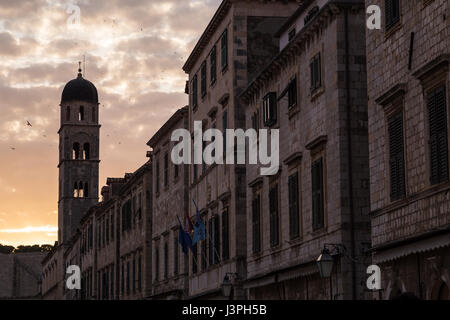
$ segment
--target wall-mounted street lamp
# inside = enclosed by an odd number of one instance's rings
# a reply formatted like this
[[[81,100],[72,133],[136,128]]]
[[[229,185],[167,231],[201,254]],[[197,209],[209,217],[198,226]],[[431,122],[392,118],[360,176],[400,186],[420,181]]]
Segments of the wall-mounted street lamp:
[[[223,280],[222,286],[222,290],[223,296],[224,296],[229,299],[231,298],[231,294],[233,289],[232,278],[233,277],[236,279],[238,275],[237,273],[226,273],[226,274]]]
[[[328,249],[324,248],[319,256],[316,261],[319,271],[320,277],[323,278],[329,278],[331,275],[333,268],[334,264],[334,260],[330,253]]]
[[[319,273],[321,278],[329,278],[330,284],[330,300],[333,300],[332,279],[332,273],[334,265],[334,256],[338,256],[346,252],[345,246],[341,244],[325,244],[323,249],[316,261],[318,267]],[[331,247],[331,249],[328,248]]]

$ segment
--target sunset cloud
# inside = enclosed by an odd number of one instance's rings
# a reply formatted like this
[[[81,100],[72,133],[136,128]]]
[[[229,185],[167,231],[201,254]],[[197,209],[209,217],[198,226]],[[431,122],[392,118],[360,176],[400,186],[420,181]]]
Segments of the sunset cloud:
[[[23,228],[13,229],[0,229],[0,233],[5,233],[9,234],[14,233],[39,233],[43,232],[48,233],[53,233],[57,232],[57,227],[55,226],[45,225],[47,226],[28,226]]]
[[[100,168],[100,188],[109,176],[123,176],[125,172],[134,171],[146,161],[147,141],[170,116],[173,112],[187,104],[187,96],[183,93],[187,77],[181,68],[200,35],[222,0],[194,0],[190,1],[168,0],[120,0],[100,1],[80,0],[76,1],[44,0],[0,0],[0,111],[0,148],[2,156],[0,166],[0,212],[6,213],[1,224],[2,230],[14,230],[19,232],[1,232],[2,238],[7,242],[16,244],[53,243],[56,237],[57,214],[47,214],[57,210],[59,105],[63,86],[77,75],[78,61],[86,60],[85,77],[95,84],[99,92],[101,133]],[[66,10],[69,3],[76,3],[80,8],[80,28],[72,28],[67,25],[68,14]],[[26,121],[30,121],[34,127],[26,126]],[[31,227],[23,227],[24,222]]]

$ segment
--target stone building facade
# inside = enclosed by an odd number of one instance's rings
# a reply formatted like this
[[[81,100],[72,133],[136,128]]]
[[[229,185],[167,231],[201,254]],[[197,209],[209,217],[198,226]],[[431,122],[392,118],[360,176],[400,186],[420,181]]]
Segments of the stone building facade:
[[[60,156],[59,242],[42,262],[42,295],[44,299],[364,299],[389,299],[408,293],[424,299],[449,299],[450,237],[448,147],[449,47],[448,0],[376,0],[372,1],[350,0],[256,1],[224,0],[215,14],[183,67],[189,77],[186,87],[190,105],[177,111],[150,140],[149,161],[133,173],[120,178],[109,178],[98,202],[98,100],[96,88],[80,75],[65,87],[61,104]],[[227,154],[237,156],[244,154],[233,146],[221,145],[218,135],[205,143],[195,129],[205,132],[209,129],[268,129],[269,139],[278,129],[280,162],[275,175],[264,176],[259,170],[267,165],[247,164],[252,154],[245,152],[246,164],[224,163]],[[192,152],[196,144],[204,150],[213,145],[216,164],[206,164],[193,151],[193,165],[173,165],[171,133],[177,129],[188,129]],[[188,216],[195,223],[198,210],[206,226],[206,238],[185,256],[178,241],[179,223],[185,228]],[[380,265],[382,274],[382,289],[374,295],[366,290],[366,268],[373,263]],[[366,30],[365,4],[382,7],[383,30]],[[66,268],[74,263],[80,265],[82,290],[72,291],[65,289]],[[316,262],[318,256],[328,249],[335,264],[329,279],[320,278]],[[224,282],[230,280],[233,288],[228,298],[221,289]],[[259,131],[254,138],[258,147],[265,143],[263,134]]]
[[[448,18],[450,4],[447,0],[418,1],[392,0],[388,1],[376,0],[365,3],[379,5],[382,10],[382,30],[367,30],[367,54],[370,173],[370,179],[373,262],[382,268],[382,290],[376,296],[383,299],[390,299],[408,293],[423,299],[449,299],[450,277],[450,228],[448,159],[449,95],[450,24]]]
[[[363,252],[370,247],[369,193],[367,110],[365,59],[365,10],[363,1],[302,1],[298,9],[279,31],[280,52],[241,95],[246,107],[246,127],[257,130],[253,139],[258,147],[269,142],[274,131],[279,129],[279,149],[280,165],[277,175],[261,176],[260,169],[266,165],[247,165],[247,279],[248,299],[364,299],[365,269],[371,263]],[[315,262],[325,247],[331,251],[336,250],[335,266],[330,279],[321,279]],[[260,129],[270,131],[266,142]]]
[[[223,1],[186,62],[183,69],[189,76],[187,88],[189,95],[189,129],[192,135],[193,142],[202,136],[194,137],[194,127],[197,123],[203,131],[215,128],[221,130],[245,127],[245,116],[243,107],[237,97],[247,85],[249,80],[278,52],[278,42],[273,38],[274,33],[296,8],[297,1],[272,1],[268,2],[252,1]],[[191,166],[189,182],[190,195],[189,214],[194,218],[196,211],[193,201],[197,203],[206,227],[207,238],[197,244],[196,254],[190,256],[189,287],[189,296],[193,298],[209,299],[222,298],[221,285],[227,275],[233,275],[234,290],[233,297],[238,298],[246,297],[241,283],[246,276],[246,239],[242,236],[246,231],[246,210],[245,165],[230,164],[224,165],[210,165],[194,159],[198,164]],[[220,158],[223,152],[216,149],[216,158]]]
[[[46,254],[38,252],[34,252],[32,253],[16,253],[6,254],[0,253],[0,299],[12,299],[16,300],[23,299],[41,299],[42,271],[41,261]]]
[[[183,299],[187,297],[188,265],[188,258],[182,251],[179,241],[179,235],[180,221],[184,221],[187,212],[185,210],[188,206],[188,182],[189,166],[185,164],[174,164],[171,159],[172,150],[177,142],[171,141],[172,131],[179,129],[188,129],[188,108],[184,107],[175,112],[172,116],[155,134],[147,143],[152,149],[150,158],[153,165],[153,202],[152,244],[153,260],[152,299]]]
[[[127,181],[121,189],[120,194],[120,223],[117,224],[119,230],[117,230],[119,241],[119,260],[120,288],[119,298],[122,300],[133,299],[142,299],[151,289],[151,260],[152,262],[151,246],[152,232],[151,234],[152,216],[152,201],[151,197],[152,193],[152,166],[149,161],[131,175],[125,177]]]

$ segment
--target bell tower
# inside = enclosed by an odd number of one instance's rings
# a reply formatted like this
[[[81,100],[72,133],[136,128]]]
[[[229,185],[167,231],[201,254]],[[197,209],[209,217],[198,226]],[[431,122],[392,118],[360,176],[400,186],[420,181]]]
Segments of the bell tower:
[[[99,135],[100,131],[98,94],[95,86],[83,77],[80,63],[77,78],[68,82],[64,88],[61,99],[60,108],[59,153],[59,189],[58,212],[58,243],[60,244],[68,242],[79,227],[81,219],[88,209],[98,203],[99,161]]]

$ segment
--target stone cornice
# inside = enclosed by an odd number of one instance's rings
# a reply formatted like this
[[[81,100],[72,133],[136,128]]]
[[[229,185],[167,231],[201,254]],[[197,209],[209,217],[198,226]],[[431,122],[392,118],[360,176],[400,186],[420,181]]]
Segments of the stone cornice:
[[[240,95],[240,97],[243,101],[248,103],[254,94],[258,92],[265,84],[276,76],[284,67],[288,65],[288,61],[292,60],[296,56],[301,55],[305,48],[305,43],[316,36],[319,31],[326,26],[325,22],[340,13],[341,8],[365,9],[364,3],[355,3],[349,2],[331,1],[322,7],[315,17],[302,29],[297,34],[291,41],[269,64],[247,87]]]

